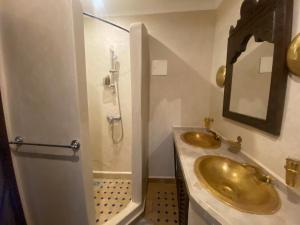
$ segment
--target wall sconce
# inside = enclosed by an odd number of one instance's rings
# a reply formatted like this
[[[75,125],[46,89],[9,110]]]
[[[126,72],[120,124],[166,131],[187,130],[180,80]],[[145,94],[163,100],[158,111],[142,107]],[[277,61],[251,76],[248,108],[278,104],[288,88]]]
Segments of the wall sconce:
[[[224,65],[220,67],[217,72],[216,77],[216,82],[219,87],[223,88],[225,84],[226,72],[226,65],[225,67]]]
[[[287,65],[291,73],[292,73],[297,76],[300,76],[300,34],[298,34],[292,41],[290,45],[289,46],[287,54]]]

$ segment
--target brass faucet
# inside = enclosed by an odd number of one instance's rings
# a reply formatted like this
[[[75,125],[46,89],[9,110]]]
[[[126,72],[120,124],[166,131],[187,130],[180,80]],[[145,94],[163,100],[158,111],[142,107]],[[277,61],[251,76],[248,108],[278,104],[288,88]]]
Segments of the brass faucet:
[[[204,127],[208,130],[210,130],[213,122],[214,122],[214,119],[209,117],[205,117],[204,120]]]
[[[214,137],[216,140],[221,140],[221,138],[217,133],[212,130],[211,129],[212,124],[214,121],[214,119],[212,118],[207,117],[205,118],[204,119],[204,126],[207,132],[211,133]]]
[[[216,141],[217,140],[221,141],[222,137],[220,136],[215,132],[209,129],[207,129],[207,132],[211,133],[214,137]]]
[[[211,133],[217,141],[218,140],[219,140],[228,144],[229,145],[228,150],[234,153],[238,153],[241,149],[242,147],[241,145],[242,141],[242,137],[240,136],[238,136],[236,141],[232,140],[229,140],[224,138],[220,135],[219,135],[215,132],[211,130],[212,123],[214,122],[214,119],[209,117],[205,117],[204,120],[204,126],[207,132]]]
[[[253,165],[247,164],[243,164],[244,167],[247,168],[253,169],[254,173],[254,174],[258,179],[259,180],[265,183],[270,184],[272,183],[272,178],[268,175],[264,174],[264,173],[261,168],[259,168]]]
[[[285,170],[286,168],[286,184],[292,187],[295,187],[297,183],[297,179],[300,172],[300,161],[295,159],[287,158],[286,161]]]

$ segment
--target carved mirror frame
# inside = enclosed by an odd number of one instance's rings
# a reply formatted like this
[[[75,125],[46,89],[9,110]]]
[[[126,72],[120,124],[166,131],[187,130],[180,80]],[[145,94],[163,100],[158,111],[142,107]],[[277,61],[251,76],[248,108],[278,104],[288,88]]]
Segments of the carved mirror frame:
[[[288,70],[286,64],[286,54],[291,38],[293,10],[293,0],[244,0],[240,9],[241,17],[237,22],[235,27],[231,26],[228,41],[227,57],[226,70],[227,70],[225,84],[223,108],[223,116],[230,119],[246,124],[275,135],[280,135],[286,92],[288,74]],[[233,67],[239,56],[246,50],[247,44],[252,36],[256,42],[266,41],[274,44],[274,49],[272,73],[269,98],[268,102],[267,115],[265,120],[230,111],[230,107],[232,80]]]

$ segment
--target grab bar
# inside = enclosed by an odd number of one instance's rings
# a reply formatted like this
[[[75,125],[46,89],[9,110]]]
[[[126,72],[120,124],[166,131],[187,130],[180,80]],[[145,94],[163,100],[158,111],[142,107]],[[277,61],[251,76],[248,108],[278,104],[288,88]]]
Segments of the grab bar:
[[[78,140],[74,140],[69,144],[71,145],[60,145],[46,144],[32,143],[28,143],[24,142],[24,138],[20,136],[17,136],[13,142],[9,142],[9,144],[20,146],[23,145],[36,146],[51,147],[66,148],[71,149],[75,152],[79,150],[80,148],[80,142]]]

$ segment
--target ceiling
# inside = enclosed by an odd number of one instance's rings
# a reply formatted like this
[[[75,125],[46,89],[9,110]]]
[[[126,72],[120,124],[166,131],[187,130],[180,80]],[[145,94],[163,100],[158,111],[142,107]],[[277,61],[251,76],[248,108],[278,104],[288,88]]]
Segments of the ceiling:
[[[95,15],[108,16],[138,15],[147,14],[163,13],[174,12],[181,12],[188,11],[203,10],[216,9],[222,0],[80,0],[82,4],[84,12],[90,13]]]

